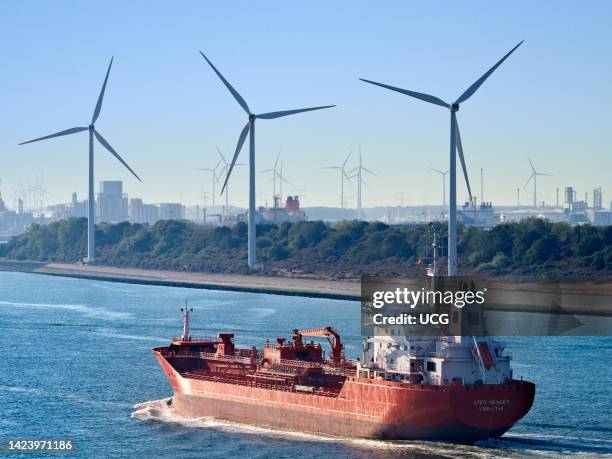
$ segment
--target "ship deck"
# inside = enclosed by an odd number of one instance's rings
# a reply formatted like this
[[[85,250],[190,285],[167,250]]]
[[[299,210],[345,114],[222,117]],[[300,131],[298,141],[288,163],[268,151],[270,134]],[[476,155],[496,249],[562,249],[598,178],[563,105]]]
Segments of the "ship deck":
[[[302,393],[328,397],[338,397],[342,387],[326,387],[304,386],[310,388],[306,390],[295,389],[301,385],[296,385],[290,374],[285,377],[272,375],[266,372],[257,371],[240,375],[235,375],[204,370],[195,369],[178,373],[183,377],[189,379],[196,379],[236,385],[253,387],[265,389]]]

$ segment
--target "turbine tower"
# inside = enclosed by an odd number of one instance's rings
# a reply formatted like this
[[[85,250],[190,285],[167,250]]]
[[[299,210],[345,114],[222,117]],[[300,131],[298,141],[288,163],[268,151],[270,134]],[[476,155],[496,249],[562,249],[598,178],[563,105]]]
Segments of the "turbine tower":
[[[321,106],[291,110],[277,111],[260,114],[253,114],[243,98],[231,85],[223,76],[201,50],[200,53],[220,79],[232,95],[248,116],[248,121],[240,133],[235,153],[232,160],[222,189],[222,194],[225,189],[229,178],[246,138],[247,134],[250,134],[249,163],[249,201],[248,224],[248,265],[251,269],[256,267],[256,208],[255,199],[256,195],[255,176],[255,123],[256,119],[274,119],[304,112],[334,107],[334,105]]]
[[[457,207],[456,196],[457,192],[456,181],[456,157],[458,151],[469,192],[471,202],[473,202],[472,195],[469,184],[461,143],[456,112],[459,110],[460,104],[468,100],[500,65],[523,43],[521,41],[464,92],[456,99],[454,103],[450,104],[437,97],[426,94],[395,87],[365,79],[361,79],[362,81],[410,96],[449,109],[450,114],[450,189],[448,235],[448,275],[453,276],[457,275],[457,236],[456,227],[457,223],[456,218]]]
[[[444,172],[438,169],[428,166],[429,169],[440,174],[442,178],[442,182],[443,188],[442,186],[443,194],[443,206],[446,206],[446,200],[445,183],[446,174],[450,171],[448,170],[444,171]]]
[[[530,166],[532,170],[532,173],[527,181],[523,187],[524,188],[528,185],[531,180],[533,179],[533,207],[537,207],[537,177],[540,176],[551,176],[550,174],[542,173],[536,171],[530,158],[526,158],[529,160]]]
[[[322,167],[325,169],[335,169],[340,171],[340,195],[341,209],[344,209],[345,205],[344,192],[344,182],[345,180],[351,183],[348,175],[346,171],[346,165],[352,153],[352,150],[347,156],[341,166],[332,166]]]
[[[94,187],[94,138],[119,161],[141,182],[140,178],[121,157],[106,140],[95,128],[95,124],[100,114],[110,71],[113,63],[113,58],[111,58],[93,114],[90,124],[86,127],[76,127],[18,144],[22,145],[42,140],[78,133],[84,131],[88,131],[89,135],[89,169],[88,192],[88,253],[86,263],[95,263],[95,210]]]
[[[357,178],[357,219],[363,219],[362,204],[362,184],[367,186],[363,177],[363,171],[375,176],[379,175],[370,170],[362,165],[362,159],[361,148],[359,148],[359,161],[358,166],[352,169],[349,173],[356,173],[349,178]]]

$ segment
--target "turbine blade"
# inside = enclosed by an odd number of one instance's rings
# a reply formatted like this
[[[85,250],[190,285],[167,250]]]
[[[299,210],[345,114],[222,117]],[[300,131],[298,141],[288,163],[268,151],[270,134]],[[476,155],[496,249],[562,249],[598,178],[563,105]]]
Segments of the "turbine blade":
[[[221,152],[217,145],[215,144],[216,151],[217,151],[220,157],[224,163],[225,164],[227,165],[228,164],[225,157],[224,156]]]
[[[86,127],[75,127],[69,129],[52,134],[42,137],[31,140],[24,142],[18,144],[22,145],[38,141],[52,138],[62,136],[68,135],[84,131],[89,129]]]
[[[102,136],[101,134],[94,129],[94,134],[98,141],[112,154],[135,176],[141,183],[142,181],[140,178],[130,167],[112,147]]]
[[[532,171],[535,175],[536,171],[530,158],[528,156],[528,160],[530,164]]]
[[[367,168],[362,166],[362,169],[371,174],[375,176],[378,176],[378,174],[372,171]]]
[[[108,68],[97,102],[95,108],[92,118],[91,124],[94,124],[98,118],[100,113],[106,87],[109,75],[112,65],[114,57],[112,57],[110,62]]]
[[[279,176],[280,180],[281,180],[285,183],[291,186],[293,186],[293,183],[292,183],[284,178],[285,177]]]
[[[492,67],[482,76],[474,83],[457,99],[455,103],[459,104],[465,101],[471,97],[478,89],[498,67],[524,42],[521,41],[513,48]]]
[[[523,188],[525,188],[529,183],[535,175],[536,174],[532,174],[524,185]]]
[[[352,154],[352,150],[351,150],[344,161],[342,165],[343,170],[346,165],[349,159]]]
[[[470,185],[466,166],[464,156],[462,144],[460,134],[458,121],[456,125],[457,127],[457,148],[464,176],[468,190],[470,202],[473,202],[473,198]]]
[[[350,181],[351,177],[345,172],[344,171],[344,176],[349,183],[352,184],[351,179]]]
[[[325,169],[342,169],[342,167],[338,166],[325,166],[321,168]]]
[[[300,113],[310,111],[323,109],[335,107],[335,105],[329,105],[325,106],[320,106],[300,109],[281,111],[272,112],[256,115],[256,118],[261,119],[273,119]]]
[[[545,176],[552,176],[551,174],[541,173],[536,173],[536,175]]]
[[[445,173],[438,169],[428,166],[429,169],[438,173],[442,175],[446,174]]]
[[[430,103],[442,106],[448,109],[449,104],[437,97],[430,95],[400,88],[380,83],[365,79],[359,79],[362,81],[404,94]]]
[[[240,152],[243,146],[250,128],[250,122],[247,122],[240,134],[237,146],[231,163],[221,190],[221,195],[226,190],[227,184]]]
[[[204,54],[201,50],[199,51],[202,56],[208,63],[222,81],[227,88],[236,100],[249,116],[251,114],[250,110],[246,102],[242,97],[231,85],[223,76],[212,63]]]
[[[276,170],[280,156],[280,151],[277,155],[277,157],[275,161],[273,170],[275,170],[276,172]]]
[[[272,177],[274,178],[270,179],[264,183],[267,184],[272,182],[277,179],[276,178],[276,177]]]

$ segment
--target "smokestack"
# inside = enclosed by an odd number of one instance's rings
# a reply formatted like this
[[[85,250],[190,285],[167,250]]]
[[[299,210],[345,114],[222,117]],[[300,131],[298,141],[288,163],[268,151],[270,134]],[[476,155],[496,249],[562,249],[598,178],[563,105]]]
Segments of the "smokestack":
[[[483,185],[483,168],[481,168],[480,186],[480,189],[481,203],[484,203]]]

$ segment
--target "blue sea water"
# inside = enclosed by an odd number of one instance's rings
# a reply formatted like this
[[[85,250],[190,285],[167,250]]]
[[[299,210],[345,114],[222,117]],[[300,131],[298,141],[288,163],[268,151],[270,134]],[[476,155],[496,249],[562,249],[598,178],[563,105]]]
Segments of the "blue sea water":
[[[183,458],[246,457],[250,458],[341,457],[371,458],[404,457],[612,457],[612,337],[515,337],[505,340],[514,359],[514,375],[537,383],[537,396],[531,412],[501,439],[482,442],[474,446],[427,442],[394,442],[334,438],[254,427],[212,419],[187,420],[178,416],[165,402],[172,392],[149,349],[166,343],[181,330],[180,306],[186,299],[193,308],[192,333],[209,336],[223,330],[235,332],[238,345],[261,345],[267,337],[288,336],[292,329],[333,325],[342,333],[348,356],[360,356],[359,303],[342,301],[111,283],[19,273],[0,273],[0,441],[21,438],[69,438],[75,440],[75,450],[69,457]]]

